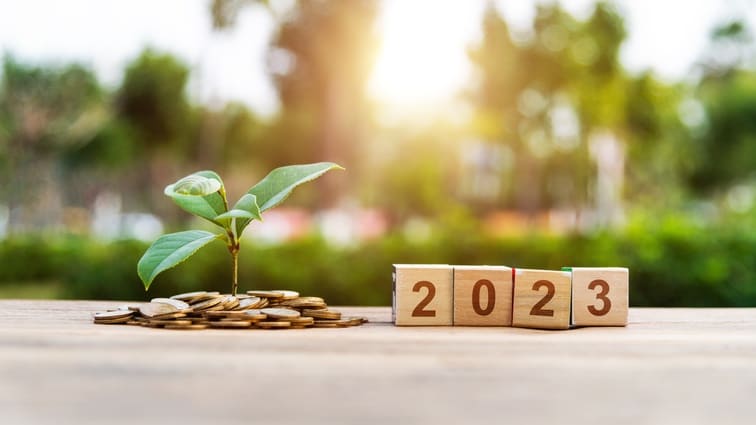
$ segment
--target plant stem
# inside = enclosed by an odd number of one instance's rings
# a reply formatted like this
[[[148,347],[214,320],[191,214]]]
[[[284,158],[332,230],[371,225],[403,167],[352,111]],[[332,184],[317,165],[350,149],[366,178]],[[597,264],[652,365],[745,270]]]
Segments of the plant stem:
[[[233,281],[232,286],[232,296],[236,297],[238,285],[238,243],[235,247],[230,250],[231,255],[232,259],[232,277]]]
[[[236,233],[236,220],[234,217],[231,222],[230,229],[227,229],[227,233],[228,239],[227,246],[232,258],[232,296],[236,297],[238,286],[238,254],[240,246],[240,242],[237,234]]]
[[[232,296],[236,297],[238,285],[238,254],[240,246],[239,236],[236,231],[236,218],[232,218],[230,225],[230,230],[228,233],[229,239],[229,243],[228,247],[232,258]]]

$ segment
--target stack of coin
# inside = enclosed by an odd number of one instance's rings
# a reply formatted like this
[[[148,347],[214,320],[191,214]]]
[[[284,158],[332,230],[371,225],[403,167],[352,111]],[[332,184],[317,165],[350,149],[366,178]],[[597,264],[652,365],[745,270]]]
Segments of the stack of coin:
[[[110,311],[95,313],[93,321],[97,324],[126,324],[169,329],[203,329],[207,328],[242,329],[302,329],[310,327],[342,327],[357,326],[367,322],[363,317],[342,318],[341,313],[329,309],[324,300],[318,297],[300,297],[297,292],[286,290],[272,290],[270,291],[248,291],[247,294],[234,296],[212,292],[200,291],[175,295],[169,298],[155,298],[149,303],[138,306],[122,306]]]
[[[130,309],[117,309],[113,310],[104,312],[99,312],[94,314],[94,323],[99,324],[124,324],[132,320],[132,318],[135,312]]]

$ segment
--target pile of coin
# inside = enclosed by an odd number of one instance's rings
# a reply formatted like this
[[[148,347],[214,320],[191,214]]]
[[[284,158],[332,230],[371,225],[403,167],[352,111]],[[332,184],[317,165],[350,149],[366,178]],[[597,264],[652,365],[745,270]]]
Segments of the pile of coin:
[[[355,317],[343,318],[340,312],[330,310],[324,300],[318,297],[300,297],[298,292],[286,290],[268,290],[264,291],[249,291],[244,295],[232,295],[201,291],[175,295],[169,298],[156,298],[147,303],[137,306],[125,305],[109,311],[94,313],[94,324],[121,324],[184,330],[213,328],[236,329],[282,329],[333,328],[358,326],[368,321],[363,317]]]

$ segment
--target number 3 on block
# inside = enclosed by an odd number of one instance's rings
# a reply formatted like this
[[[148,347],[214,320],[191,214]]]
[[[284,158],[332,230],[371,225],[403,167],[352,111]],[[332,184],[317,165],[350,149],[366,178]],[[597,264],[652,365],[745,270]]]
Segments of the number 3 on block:
[[[452,326],[453,304],[453,267],[446,265],[394,265],[393,315],[395,324],[401,326]]]
[[[625,268],[581,268],[576,267],[572,269],[572,324],[576,326],[623,326],[627,325],[628,305],[629,271]]]
[[[570,313],[571,281],[570,272],[521,269],[517,269],[515,274],[514,291],[513,326],[550,329],[568,329],[570,325]]]

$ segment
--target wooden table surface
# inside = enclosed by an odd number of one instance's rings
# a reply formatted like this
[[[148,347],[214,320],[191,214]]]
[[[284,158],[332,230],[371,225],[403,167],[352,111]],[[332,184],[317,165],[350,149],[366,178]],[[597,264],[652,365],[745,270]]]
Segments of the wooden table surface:
[[[756,423],[756,309],[631,309],[628,328],[587,328],[564,331],[544,331],[509,328],[397,328],[390,323],[390,308],[335,308],[345,313],[368,316],[372,323],[356,328],[276,331],[246,330],[175,331],[127,326],[93,325],[90,313],[124,303],[116,302],[0,300],[0,424],[89,424],[298,423],[403,424],[568,423],[635,424]]]

